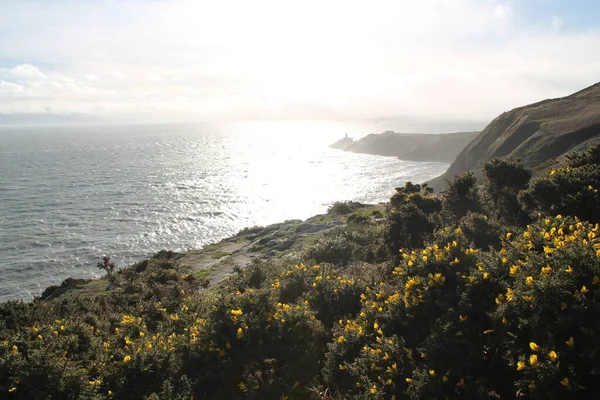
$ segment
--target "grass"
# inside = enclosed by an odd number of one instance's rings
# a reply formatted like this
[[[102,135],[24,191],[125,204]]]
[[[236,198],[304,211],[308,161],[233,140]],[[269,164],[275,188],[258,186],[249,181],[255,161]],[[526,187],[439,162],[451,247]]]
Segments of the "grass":
[[[230,252],[220,251],[216,251],[212,256],[213,259],[219,259],[223,257],[225,257],[231,255],[231,253]]]
[[[195,275],[196,279],[201,280],[203,280],[207,278],[212,272],[211,270],[207,269],[201,269],[203,270],[199,270]]]

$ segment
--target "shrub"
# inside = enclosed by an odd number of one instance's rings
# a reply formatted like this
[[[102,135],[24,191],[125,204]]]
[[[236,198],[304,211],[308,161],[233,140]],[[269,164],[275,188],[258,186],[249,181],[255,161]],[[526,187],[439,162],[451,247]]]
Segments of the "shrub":
[[[529,222],[528,216],[522,209],[517,197],[519,191],[527,188],[527,186],[531,178],[531,171],[523,167],[519,162],[497,159],[492,159],[485,164],[483,168],[484,182],[484,188],[491,202],[491,213],[499,220],[511,224],[518,224],[523,225]]]
[[[446,218],[450,223],[455,222],[470,212],[477,213],[483,211],[476,184],[477,180],[472,172],[468,171],[463,174],[455,176],[453,180],[448,182],[442,198],[443,209],[446,214]]]
[[[600,146],[596,146],[584,153],[576,153],[570,156],[568,166],[555,170],[551,170],[547,175],[534,180],[528,189],[520,194],[519,201],[528,212],[539,212],[549,216],[558,214],[576,216],[584,220],[594,222],[600,222],[600,215],[597,211],[600,205],[600,194],[597,189],[600,185],[600,166],[598,162]]]

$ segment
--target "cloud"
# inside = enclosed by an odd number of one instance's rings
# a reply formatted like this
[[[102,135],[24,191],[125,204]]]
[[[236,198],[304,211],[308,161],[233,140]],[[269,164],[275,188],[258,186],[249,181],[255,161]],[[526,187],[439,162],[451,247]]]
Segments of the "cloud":
[[[163,79],[162,79],[161,75],[160,75],[156,73],[148,73],[144,75],[144,77],[145,79],[151,82],[162,82]]]
[[[516,0],[427,0],[411,2],[384,0],[368,5],[363,2],[306,0],[300,3],[263,0],[248,2],[189,0],[159,0],[148,2],[125,0],[117,2],[44,2],[32,9],[26,2],[0,2],[0,15],[10,16],[0,20],[0,59],[23,60],[0,68],[0,113],[46,112],[102,114],[108,117],[130,115],[143,120],[146,114],[166,119],[219,119],[285,117],[358,119],[400,114],[488,120],[507,109],[541,99],[565,95],[595,82],[600,74],[600,58],[593,49],[600,48],[599,30],[562,30],[563,18],[546,14],[525,18]]]
[[[23,86],[20,85],[15,83],[7,82],[0,80],[0,96],[5,95],[9,95],[22,93],[23,91]]]
[[[21,64],[9,69],[0,69],[0,75],[11,77],[17,80],[40,80],[48,78],[40,69],[32,65],[28,64]]]
[[[511,7],[505,4],[500,4],[496,6],[495,6],[493,10],[493,13],[494,17],[499,18],[506,18],[511,12]]]
[[[127,79],[127,76],[123,73],[119,71],[114,71],[112,76],[118,79]]]

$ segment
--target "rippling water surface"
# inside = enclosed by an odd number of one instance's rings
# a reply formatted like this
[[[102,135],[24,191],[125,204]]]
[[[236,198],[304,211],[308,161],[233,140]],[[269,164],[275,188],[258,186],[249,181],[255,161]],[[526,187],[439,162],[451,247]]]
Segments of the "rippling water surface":
[[[359,137],[378,130],[355,124],[278,122],[219,125],[178,125],[17,128],[0,128],[0,300],[32,297],[51,284],[56,284],[68,277],[93,277],[101,275],[94,265],[102,254],[112,254],[120,266],[139,260],[162,249],[178,250],[199,247],[235,233],[245,227],[307,217],[324,212],[334,200],[350,200],[373,203],[387,200],[395,187],[407,180],[423,181],[443,173],[449,164],[400,161],[396,158],[354,154],[328,149],[328,144],[347,133]]]

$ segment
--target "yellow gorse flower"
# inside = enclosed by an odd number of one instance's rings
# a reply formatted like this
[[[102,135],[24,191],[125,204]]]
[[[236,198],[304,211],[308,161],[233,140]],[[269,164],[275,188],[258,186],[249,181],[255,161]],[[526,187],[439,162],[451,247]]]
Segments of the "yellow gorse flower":
[[[538,351],[540,349],[539,345],[538,345],[534,342],[530,342],[529,345],[532,351]]]

